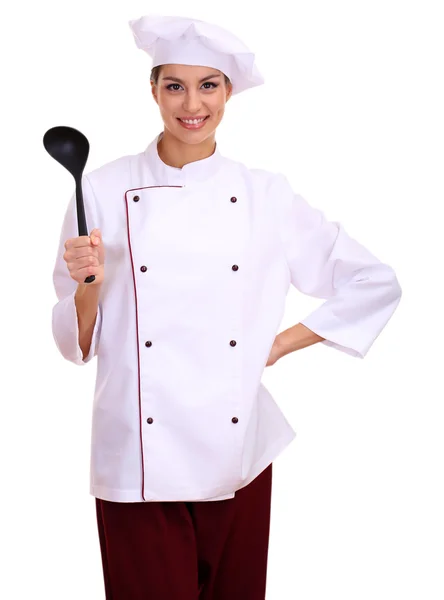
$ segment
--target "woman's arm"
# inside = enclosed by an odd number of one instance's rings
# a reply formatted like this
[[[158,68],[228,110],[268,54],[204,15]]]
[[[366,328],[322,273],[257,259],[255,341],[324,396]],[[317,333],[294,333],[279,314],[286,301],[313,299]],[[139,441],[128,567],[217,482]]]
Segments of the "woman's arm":
[[[53,307],[52,314],[52,330],[54,339],[59,350],[64,358],[78,365],[86,365],[97,353],[101,327],[101,306],[99,299],[101,284],[90,285],[86,284],[79,284],[71,277],[64,258],[66,240],[78,236],[76,197],[74,192],[67,207],[60,234],[57,254],[53,272],[53,282],[58,301]],[[89,230],[99,227],[94,202],[93,192],[86,175],[82,180],[85,214]],[[89,335],[92,327],[92,336]]]
[[[401,289],[394,271],[389,265],[383,263],[364,246],[347,234],[341,223],[328,221],[321,211],[311,206],[302,196],[294,193],[286,178],[280,174],[275,178],[272,194],[273,202],[280,207],[280,231],[292,284],[304,294],[326,300],[321,305],[304,318],[300,319],[300,323],[282,334],[283,346],[286,352],[320,341],[325,345],[335,348],[356,357],[363,358],[391,317],[401,298]]]
[[[290,353],[312,345],[325,339],[309,329],[301,323],[299,323],[279,333],[276,338],[276,342],[280,359],[281,358]]]
[[[78,321],[79,339],[79,345],[83,354],[83,361],[89,353],[93,334],[97,317],[101,285],[97,285],[79,284],[75,296],[75,302]]]

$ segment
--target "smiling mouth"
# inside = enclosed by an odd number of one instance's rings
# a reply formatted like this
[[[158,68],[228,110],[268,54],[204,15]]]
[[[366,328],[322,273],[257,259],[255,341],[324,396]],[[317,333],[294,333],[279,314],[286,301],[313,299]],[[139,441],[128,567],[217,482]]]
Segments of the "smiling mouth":
[[[192,124],[200,124],[202,123],[209,118],[209,115],[202,120],[198,120],[197,123],[194,122],[194,119],[186,120],[186,121],[179,118],[176,118],[181,122],[187,124],[194,125]]]

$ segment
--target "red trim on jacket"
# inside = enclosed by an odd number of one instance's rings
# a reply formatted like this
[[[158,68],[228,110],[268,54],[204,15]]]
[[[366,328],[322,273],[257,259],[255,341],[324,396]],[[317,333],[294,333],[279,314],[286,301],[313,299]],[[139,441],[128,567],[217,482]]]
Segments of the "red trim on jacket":
[[[170,187],[180,188],[184,186],[148,186],[146,187],[129,189],[125,193],[127,224],[128,244],[130,253],[132,268],[134,288],[134,293],[136,313],[136,327],[137,345],[138,367],[138,384],[139,406],[140,441],[142,468],[142,488],[141,493],[144,501],[145,499],[144,492],[144,458],[143,445],[142,426],[141,391],[141,378],[140,355],[139,330],[138,319],[138,310],[137,293],[134,262],[131,245],[130,236],[129,211],[128,206],[128,193],[134,191],[153,188]]]

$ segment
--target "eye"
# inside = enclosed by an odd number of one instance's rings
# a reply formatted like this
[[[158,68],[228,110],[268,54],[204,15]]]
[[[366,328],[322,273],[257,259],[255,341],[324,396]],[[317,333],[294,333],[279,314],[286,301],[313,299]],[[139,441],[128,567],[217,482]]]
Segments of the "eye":
[[[213,86],[209,88],[204,88],[206,89],[210,89],[217,88],[218,86],[218,84],[211,82],[205,82],[202,84],[203,86],[208,85]],[[166,89],[173,91],[179,91],[175,89],[174,90],[172,89],[174,86],[181,87],[181,85],[177,83],[173,83],[166,86]]]
[[[180,84],[174,83],[169,85],[168,86],[167,84],[166,89],[170,90],[173,86],[177,86],[180,87]],[[176,91],[175,89],[174,91]]]

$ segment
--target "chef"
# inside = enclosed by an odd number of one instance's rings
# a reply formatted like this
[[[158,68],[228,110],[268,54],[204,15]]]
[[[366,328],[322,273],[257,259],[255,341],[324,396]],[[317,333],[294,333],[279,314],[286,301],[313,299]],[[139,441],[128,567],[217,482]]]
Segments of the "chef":
[[[198,600],[235,600],[264,600],[265,592],[270,511],[272,462],[295,437],[295,433],[261,379],[265,367],[292,351],[319,342],[350,355],[363,358],[396,309],[402,293],[394,271],[293,190],[284,174],[250,168],[221,154],[214,136],[231,96],[264,83],[253,54],[235,35],[211,23],[180,17],[145,16],[129,22],[136,44],[152,58],[151,89],[165,126],[142,153],[120,157],[83,176],[82,183],[89,236],[78,237],[74,195],[64,218],[53,278],[58,301],[53,310],[53,335],[62,357],[80,366],[97,357],[97,372],[92,419],[90,493],[95,497],[106,597],[115,600]],[[277,335],[289,286],[325,301],[295,326]],[[97,277],[92,284],[82,283],[91,273]]]

